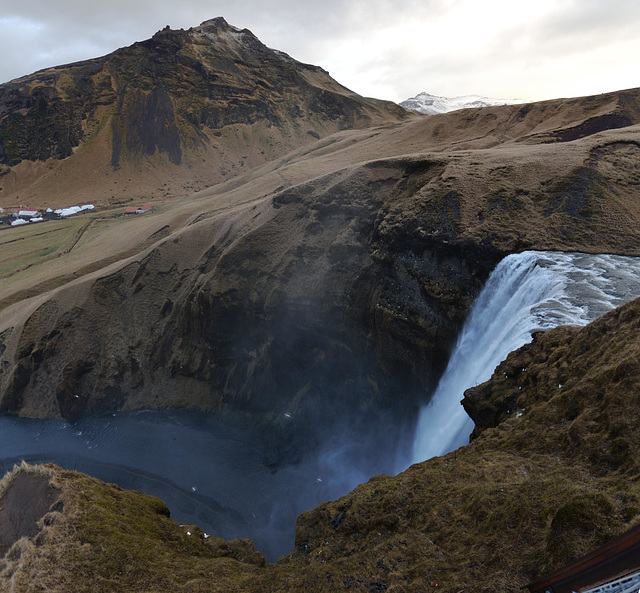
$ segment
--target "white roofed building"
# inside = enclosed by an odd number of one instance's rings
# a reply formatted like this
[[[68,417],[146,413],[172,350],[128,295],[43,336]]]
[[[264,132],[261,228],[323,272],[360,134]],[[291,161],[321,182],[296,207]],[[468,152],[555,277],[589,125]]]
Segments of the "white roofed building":
[[[39,214],[37,210],[20,209],[13,213],[13,217],[16,218],[26,219],[30,219],[37,216]]]

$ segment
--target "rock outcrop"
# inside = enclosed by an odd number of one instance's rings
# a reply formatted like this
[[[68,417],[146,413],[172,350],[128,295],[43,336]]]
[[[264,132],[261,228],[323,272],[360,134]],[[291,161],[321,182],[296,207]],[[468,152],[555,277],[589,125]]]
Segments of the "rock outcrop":
[[[50,513],[58,513],[63,510],[63,505],[59,500],[60,494],[59,489],[51,483],[52,472],[44,468],[32,468],[23,464],[5,476],[0,484],[0,555],[6,556],[14,546],[20,547],[19,542],[25,538],[33,538],[38,535],[41,530],[41,521]]]

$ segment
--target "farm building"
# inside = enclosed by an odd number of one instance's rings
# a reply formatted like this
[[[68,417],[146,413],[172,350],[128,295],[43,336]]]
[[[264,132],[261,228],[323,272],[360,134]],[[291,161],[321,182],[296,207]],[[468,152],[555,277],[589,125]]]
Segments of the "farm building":
[[[144,206],[136,207],[127,207],[124,212],[126,214],[143,214],[147,212],[151,209],[151,205],[142,205]]]
[[[28,220],[35,217],[39,215],[37,210],[20,209],[13,213],[13,218],[20,219]]]

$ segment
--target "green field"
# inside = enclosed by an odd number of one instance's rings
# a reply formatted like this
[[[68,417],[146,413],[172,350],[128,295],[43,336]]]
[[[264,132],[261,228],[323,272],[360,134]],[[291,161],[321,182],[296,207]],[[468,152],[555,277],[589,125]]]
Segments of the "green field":
[[[79,231],[83,225],[87,224],[87,219],[77,219],[56,220],[2,230],[0,234],[0,278],[5,278],[29,267],[43,262],[65,252],[71,247]]]

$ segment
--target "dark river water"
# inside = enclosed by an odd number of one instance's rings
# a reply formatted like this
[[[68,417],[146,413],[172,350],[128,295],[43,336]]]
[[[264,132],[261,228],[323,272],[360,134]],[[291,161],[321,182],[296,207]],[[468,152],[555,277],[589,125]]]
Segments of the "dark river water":
[[[325,500],[331,500],[343,495],[374,474],[390,471],[393,454],[388,456],[388,468],[373,460],[356,469],[349,446],[333,443],[330,451],[318,454],[313,460],[274,471],[263,464],[263,453],[258,441],[248,433],[227,427],[212,418],[193,412],[144,412],[85,419],[74,424],[0,416],[0,459],[5,471],[22,459],[31,462],[52,462],[65,468],[78,470],[105,481],[158,496],[168,505],[174,520],[195,524],[211,535],[227,539],[249,537],[270,561],[293,550],[295,520],[298,515]]]

